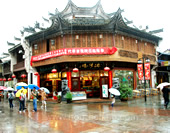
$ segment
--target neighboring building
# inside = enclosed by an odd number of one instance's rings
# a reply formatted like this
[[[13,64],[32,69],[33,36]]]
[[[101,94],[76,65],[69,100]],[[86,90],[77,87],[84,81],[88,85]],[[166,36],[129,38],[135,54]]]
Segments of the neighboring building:
[[[40,74],[40,86],[48,88],[51,92],[55,91],[61,91],[61,80],[68,79],[68,86],[72,92],[85,92],[88,97],[93,97],[108,98],[108,95],[104,95],[102,90],[106,89],[106,94],[109,93],[107,89],[112,87],[115,79],[117,80],[116,84],[119,83],[127,82],[132,89],[142,87],[142,83],[138,80],[137,69],[137,63],[139,58],[146,57],[150,58],[151,69],[156,63],[156,48],[159,44],[161,38],[140,30],[128,27],[121,14],[122,10],[120,9],[113,13],[109,14],[105,13],[99,0],[99,1],[94,7],[78,7],[70,0],[62,12],[58,12],[57,9],[55,14],[51,16],[52,23],[51,27],[26,37],[25,39],[32,51],[31,63],[33,68]],[[147,81],[147,85],[148,87],[152,86],[151,81]],[[57,69],[57,73],[51,73],[52,69]],[[104,70],[106,66],[110,68],[109,72]],[[78,68],[78,72],[73,71],[74,68]],[[39,78],[35,81],[39,82]],[[37,76],[33,75],[34,79]]]
[[[164,82],[170,82],[170,54],[164,53],[159,53],[158,56],[158,66],[156,70],[157,74],[157,82],[158,84]]]

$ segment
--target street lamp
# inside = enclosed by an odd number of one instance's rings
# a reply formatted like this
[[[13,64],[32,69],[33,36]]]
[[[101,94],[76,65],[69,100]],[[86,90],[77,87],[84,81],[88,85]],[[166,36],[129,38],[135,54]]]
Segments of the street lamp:
[[[145,103],[147,99],[146,98],[146,76],[147,74],[147,79],[150,79],[150,64],[149,63],[150,61],[148,57],[143,57],[138,60],[138,64],[142,64],[143,62],[143,67],[142,65],[143,69],[142,67],[143,71],[143,77],[144,83],[145,97]],[[137,70],[139,71],[139,69]],[[137,73],[139,74],[139,72]],[[141,59],[142,59],[142,60],[141,61]],[[145,64],[145,62],[146,62],[146,63]],[[146,64],[147,63],[149,64]],[[147,67],[147,65],[148,65],[148,66]]]

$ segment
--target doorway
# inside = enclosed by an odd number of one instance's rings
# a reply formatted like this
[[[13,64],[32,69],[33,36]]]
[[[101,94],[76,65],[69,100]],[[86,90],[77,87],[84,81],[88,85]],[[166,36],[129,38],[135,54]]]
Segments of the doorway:
[[[109,98],[109,90],[108,92],[109,86],[109,80],[108,76],[102,76],[104,77],[100,77],[100,98],[103,98],[101,99],[106,98],[106,99]]]

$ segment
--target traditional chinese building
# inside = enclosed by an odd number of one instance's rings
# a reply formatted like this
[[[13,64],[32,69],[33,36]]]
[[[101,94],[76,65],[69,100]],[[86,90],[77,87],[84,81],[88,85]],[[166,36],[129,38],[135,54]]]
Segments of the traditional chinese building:
[[[39,32],[26,37],[26,39],[32,49],[32,56],[31,61],[32,67],[36,69],[40,76],[40,85],[48,88],[51,92],[55,90],[57,91],[61,91],[61,80],[66,79],[68,80],[68,86],[72,92],[84,92],[89,97],[93,97],[108,98],[108,88],[111,88],[114,84],[119,82],[120,84],[124,81],[128,82],[129,86],[133,89],[141,85],[137,75],[137,63],[139,58],[146,57],[150,58],[151,69],[156,63],[156,47],[161,39],[144,31],[139,30],[128,26],[121,14],[123,10],[119,9],[115,12],[108,14],[104,12],[100,0],[98,2],[94,7],[78,7],[70,0],[68,0],[68,3],[62,12],[57,11],[51,16],[52,26]],[[146,83],[151,83],[151,80]],[[119,81],[115,82],[115,80]]]

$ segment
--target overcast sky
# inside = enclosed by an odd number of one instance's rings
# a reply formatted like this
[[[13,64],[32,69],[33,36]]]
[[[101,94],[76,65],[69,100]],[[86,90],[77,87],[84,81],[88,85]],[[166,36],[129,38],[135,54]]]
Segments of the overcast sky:
[[[54,13],[56,8],[60,11],[64,9],[67,4],[68,0],[2,0],[0,3],[0,18],[1,16],[0,25],[0,42],[1,46],[0,53],[7,52],[9,47],[6,41],[14,43],[14,37],[20,37],[20,30],[23,30],[23,27],[34,26],[35,21],[43,23],[42,16],[48,19],[48,12]],[[126,18],[133,21],[133,24],[137,27],[145,28],[146,26],[150,27],[148,31],[164,28],[164,32],[163,32],[158,35],[164,39],[160,44],[158,50],[162,52],[167,49],[170,48],[170,44],[168,42],[168,38],[170,34],[170,21],[168,13],[170,12],[169,4],[169,0],[101,0],[103,8],[106,13],[116,12],[119,7],[125,11],[121,14]],[[95,5],[98,0],[71,0],[79,7],[90,7]]]

